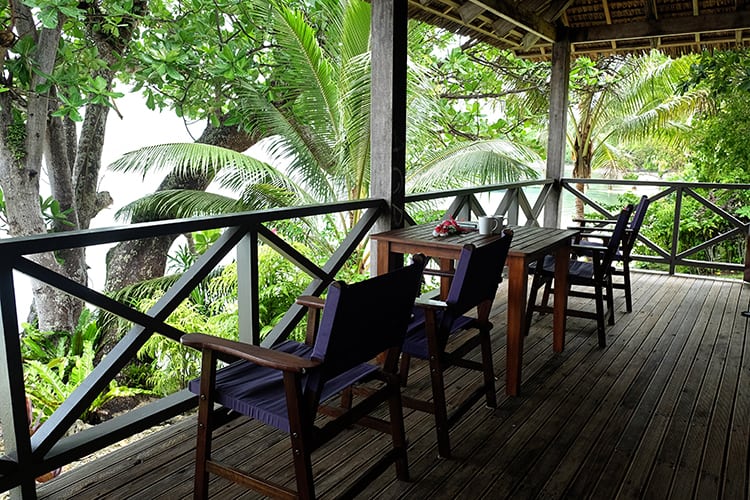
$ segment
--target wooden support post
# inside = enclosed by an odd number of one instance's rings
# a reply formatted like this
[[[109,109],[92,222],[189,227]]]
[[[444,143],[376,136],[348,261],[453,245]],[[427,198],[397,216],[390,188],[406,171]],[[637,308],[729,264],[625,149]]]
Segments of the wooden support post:
[[[571,46],[568,34],[566,32],[563,37],[555,42],[552,49],[552,69],[551,74],[549,127],[546,178],[553,179],[555,183],[545,204],[544,217],[544,226],[558,228],[561,222],[562,200],[562,186],[560,181],[563,176],[566,139],[566,123],[568,107],[568,99],[570,64]]]
[[[403,227],[405,198],[405,176],[407,53],[408,6],[406,0],[376,0],[372,2],[371,25],[372,68],[371,89],[371,174],[370,189],[372,197],[386,199],[390,208],[389,213],[379,219],[373,228],[374,232],[378,232]],[[371,263],[377,262],[376,246],[372,245]]]

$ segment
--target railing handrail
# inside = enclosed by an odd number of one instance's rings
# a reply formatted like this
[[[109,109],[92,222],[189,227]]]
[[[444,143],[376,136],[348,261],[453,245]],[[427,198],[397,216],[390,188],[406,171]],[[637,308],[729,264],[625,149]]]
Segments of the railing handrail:
[[[138,223],[120,226],[100,228],[0,239],[0,252],[5,256],[23,255],[125,241],[146,238],[181,234],[218,228],[235,227],[288,219],[298,217],[306,217],[346,211],[379,207],[385,201],[381,199],[371,198],[368,199],[328,203],[243,212],[225,215],[207,216]]]
[[[439,199],[462,196],[471,195],[478,193],[489,192],[533,186],[541,186],[554,183],[553,179],[535,179],[524,181],[496,184],[466,188],[460,188],[441,191],[433,191],[422,193],[412,193],[405,196],[406,203]]]
[[[678,187],[688,187],[702,189],[731,189],[735,190],[744,189],[750,189],[750,184],[738,183],[707,183],[701,182],[679,181],[647,180],[605,179],[607,178],[566,178],[561,179],[561,183],[569,183],[613,185],[636,186]]]

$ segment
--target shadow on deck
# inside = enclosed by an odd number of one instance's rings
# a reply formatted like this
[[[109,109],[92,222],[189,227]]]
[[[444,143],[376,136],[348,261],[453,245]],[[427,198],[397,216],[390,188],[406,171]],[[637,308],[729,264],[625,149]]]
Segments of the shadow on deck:
[[[406,410],[411,483],[396,482],[393,468],[380,476],[361,498],[656,498],[748,498],[748,474],[750,446],[750,343],[746,342],[749,321],[740,315],[750,301],[750,288],[742,282],[634,273],[634,313],[625,314],[622,296],[616,296],[617,324],[607,330],[608,348],[598,349],[594,321],[569,318],[565,352],[556,355],[551,348],[551,317],[536,318],[524,349],[522,396],[514,398],[505,397],[503,376],[498,381],[499,408],[494,412],[478,403],[451,431],[454,458],[438,460],[431,416]],[[39,488],[39,498],[119,498],[168,499],[189,498],[192,494],[194,434],[192,417],[63,475]],[[254,423],[242,426],[239,418],[215,432],[214,456],[294,484],[287,436]],[[334,499],[372,456],[389,445],[388,439],[355,427],[349,435],[314,453],[317,494]],[[505,373],[505,289],[502,285],[493,313],[496,374]],[[253,498],[242,489],[213,477],[211,498]],[[430,391],[425,369],[420,365],[410,378],[409,391]],[[471,382],[457,373],[449,382],[449,391],[463,391]]]

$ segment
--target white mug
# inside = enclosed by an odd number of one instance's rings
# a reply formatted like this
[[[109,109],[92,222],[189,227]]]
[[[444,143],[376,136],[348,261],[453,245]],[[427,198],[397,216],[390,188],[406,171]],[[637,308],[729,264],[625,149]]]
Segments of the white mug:
[[[490,216],[480,216],[478,220],[478,229],[480,235],[488,235],[492,234],[500,228],[500,223],[497,218]]]

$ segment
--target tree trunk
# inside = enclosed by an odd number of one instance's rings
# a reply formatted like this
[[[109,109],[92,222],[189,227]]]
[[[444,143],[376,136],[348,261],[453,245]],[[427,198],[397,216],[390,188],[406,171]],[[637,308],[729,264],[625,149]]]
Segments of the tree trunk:
[[[51,228],[55,232],[62,232],[75,230],[80,228],[72,177],[72,163],[75,156],[75,126],[72,122],[59,118],[50,117],[47,124],[46,161],[52,197],[59,203],[62,212],[68,212],[65,221],[54,221]],[[62,274],[81,284],[86,284],[88,278],[85,252],[85,248],[72,248],[56,252],[55,257],[61,269]],[[84,306],[83,302],[66,294],[55,292],[59,295],[57,299],[58,311],[64,311],[64,331],[73,331]]]
[[[88,230],[91,221],[100,211],[113,203],[109,192],[98,192],[97,189],[101,167],[101,161],[106,125],[110,108],[97,104],[87,105],[84,121],[81,128],[81,132],[74,164],[72,170],[75,183],[74,187],[80,227]],[[109,72],[104,76],[108,82],[112,81],[113,75]]]
[[[590,115],[591,98],[584,100],[581,104],[581,118],[577,127],[577,135],[573,147],[573,156],[574,162],[573,177],[578,178],[586,179],[591,177],[592,148]],[[575,204],[575,217],[580,218],[584,218],[584,203],[582,199],[576,197]],[[586,185],[578,182],[576,189],[585,194]]]
[[[15,122],[11,111],[13,103],[3,97],[2,108],[3,138],[0,147],[0,182],[4,188],[9,229],[11,236],[22,236],[45,233],[47,229],[39,203],[42,160],[47,138],[48,113],[51,94],[49,90],[45,93],[30,92],[27,100],[25,128],[21,122]],[[63,18],[58,19],[58,26],[54,29],[45,28],[38,32],[33,31],[33,21],[30,10],[20,2],[14,1],[13,6],[20,32],[36,37],[34,59],[38,66],[29,87],[37,90],[48,81],[45,75],[52,74],[61,37]],[[75,327],[78,318],[74,301],[51,287],[32,280],[32,291],[40,329],[52,331],[70,331]],[[51,253],[29,255],[30,259],[43,266],[63,274],[67,274]]]
[[[90,104],[86,110],[79,146],[75,125],[70,119],[49,116],[50,111],[56,107],[56,89],[51,85],[43,94],[36,91],[48,84],[46,76],[54,73],[65,17],[59,14],[56,28],[38,28],[29,7],[20,0],[10,0],[14,25],[7,28],[22,36],[32,37],[35,43],[33,57],[34,69],[25,108],[19,106],[20,100],[13,101],[7,97],[15,92],[0,93],[0,177],[5,194],[10,235],[15,236],[43,233],[48,231],[39,203],[42,162],[46,159],[48,179],[53,198],[67,218],[54,221],[51,229],[56,232],[87,228],[95,214],[107,205],[108,194],[96,192],[108,107]],[[87,5],[86,33],[96,45],[101,58],[107,61],[108,67],[98,73],[109,84],[112,80],[116,67],[137,30],[137,22],[147,10],[147,1],[138,0],[133,3],[133,16],[122,18],[117,35],[102,31],[100,5],[93,3]],[[72,332],[76,326],[84,303],[50,287],[33,282],[34,306],[40,329]],[[29,256],[35,261],[80,283],[88,281],[84,248],[61,251],[53,254]],[[15,82],[12,71],[5,67],[1,77],[5,86],[11,88]],[[3,52],[3,65],[7,54]]]

